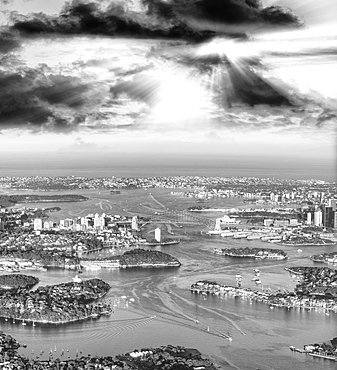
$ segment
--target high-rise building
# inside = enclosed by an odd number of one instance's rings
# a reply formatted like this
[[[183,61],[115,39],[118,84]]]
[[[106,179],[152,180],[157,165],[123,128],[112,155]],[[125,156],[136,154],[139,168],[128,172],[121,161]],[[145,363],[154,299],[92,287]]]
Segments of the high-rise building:
[[[131,229],[137,231],[139,230],[138,222],[138,218],[137,216],[133,216],[132,218],[131,225]]]
[[[156,228],[155,231],[155,240],[159,242],[161,242],[161,230],[160,228]]]
[[[337,200],[335,199],[329,199],[329,201],[328,206],[331,207],[332,207],[333,211],[336,211],[337,205]]]
[[[316,211],[315,209],[314,216],[314,225],[317,226],[322,226],[322,211],[318,209]]]
[[[33,222],[33,228],[35,231],[38,230],[42,230],[43,228],[43,224],[42,219],[38,218],[35,218]]]
[[[310,225],[312,224],[312,216],[311,212],[308,212],[307,215],[307,224]]]
[[[322,208],[322,222],[325,227],[335,228],[336,226],[335,220],[336,208],[336,200],[334,199],[330,199],[328,205],[323,205]]]

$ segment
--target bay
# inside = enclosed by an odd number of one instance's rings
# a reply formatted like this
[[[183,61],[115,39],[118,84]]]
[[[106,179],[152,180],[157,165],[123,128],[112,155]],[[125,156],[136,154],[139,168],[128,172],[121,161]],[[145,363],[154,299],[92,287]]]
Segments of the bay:
[[[298,247],[281,247],[289,254],[289,259],[284,261],[259,261],[224,257],[213,254],[214,247],[280,247],[254,240],[232,239],[203,235],[200,227],[186,225],[182,228],[173,227],[174,234],[181,238],[181,244],[156,248],[177,257],[182,263],[181,268],[151,269],[137,269],[87,270],[80,277],[84,279],[98,277],[108,282],[112,286],[106,298],[116,307],[112,316],[59,326],[39,325],[33,326],[29,324],[22,326],[20,322],[1,321],[1,329],[11,334],[21,342],[27,344],[27,348],[20,351],[30,357],[48,358],[51,350],[54,357],[60,357],[63,349],[63,358],[73,357],[77,354],[112,355],[146,347],[153,347],[169,344],[198,348],[201,352],[209,356],[224,369],[269,369],[280,370],[294,368],[299,370],[334,369],[336,363],[289,351],[290,344],[300,348],[305,344],[326,341],[336,336],[336,313],[328,313],[321,309],[313,310],[277,308],[271,309],[265,304],[228,296],[222,297],[193,294],[189,291],[190,285],[198,280],[211,280],[222,284],[235,285],[235,274],[242,274],[242,287],[275,291],[279,289],[292,289],[297,283],[284,268],[301,265],[310,266],[315,264],[308,257],[315,253],[336,251],[336,246],[312,247],[301,247],[302,252],[298,252]],[[82,193],[90,196],[89,202],[59,204],[62,209],[49,216],[59,218],[97,212],[116,213],[152,212],[158,205],[149,195],[149,191],[137,190],[117,195],[90,190]],[[152,193],[158,201],[168,207],[183,210],[196,200],[170,195],[170,189],[152,189]],[[75,271],[49,270],[45,272],[32,272],[31,274],[39,277],[41,285],[55,284],[71,280],[75,275]],[[244,206],[240,198],[218,200],[215,204],[223,206]],[[260,268],[262,286],[257,288],[252,280],[255,268]],[[230,335],[234,340],[225,339],[223,335]]]

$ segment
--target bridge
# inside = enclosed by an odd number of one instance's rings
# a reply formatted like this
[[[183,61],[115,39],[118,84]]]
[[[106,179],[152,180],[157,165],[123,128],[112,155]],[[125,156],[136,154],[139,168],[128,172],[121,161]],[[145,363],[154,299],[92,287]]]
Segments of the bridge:
[[[197,225],[204,226],[213,230],[215,226],[215,221],[199,215],[194,215],[189,212],[185,210],[183,211],[178,211],[167,210],[151,216],[151,222],[162,223],[168,223],[188,225]]]

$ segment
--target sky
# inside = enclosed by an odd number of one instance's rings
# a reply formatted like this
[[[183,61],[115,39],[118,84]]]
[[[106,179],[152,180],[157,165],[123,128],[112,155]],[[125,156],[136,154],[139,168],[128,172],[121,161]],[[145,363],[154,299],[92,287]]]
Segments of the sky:
[[[334,0],[266,0],[261,3],[257,0],[127,0],[123,1],[47,0],[0,0],[0,160],[9,154],[25,157],[28,153],[41,153],[44,157],[81,155],[85,158],[132,153],[136,155],[155,154],[233,156],[243,158],[262,157],[336,162],[337,89],[337,28],[334,24],[337,4]]]

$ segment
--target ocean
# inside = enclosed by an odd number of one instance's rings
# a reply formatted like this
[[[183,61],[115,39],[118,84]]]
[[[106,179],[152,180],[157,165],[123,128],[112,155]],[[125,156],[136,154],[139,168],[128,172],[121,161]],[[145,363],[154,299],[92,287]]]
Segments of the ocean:
[[[337,181],[337,168],[334,160],[319,161],[275,158],[266,156],[261,158],[249,157],[205,156],[201,155],[195,156],[185,156],[174,154],[169,156],[158,154],[154,155],[130,154],[111,156],[107,157],[93,153],[92,157],[72,156],[68,158],[61,155],[56,155],[52,158],[43,155],[37,156],[27,155],[26,159],[3,155],[0,159],[0,176],[73,176],[96,177],[108,177],[112,176],[121,177],[187,176],[249,177],[265,177],[287,179],[314,179],[332,182]]]

